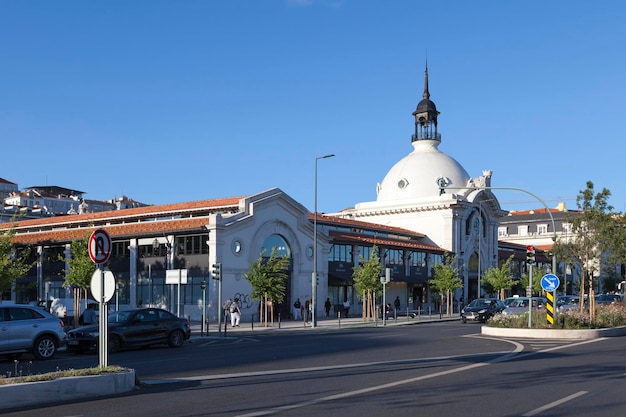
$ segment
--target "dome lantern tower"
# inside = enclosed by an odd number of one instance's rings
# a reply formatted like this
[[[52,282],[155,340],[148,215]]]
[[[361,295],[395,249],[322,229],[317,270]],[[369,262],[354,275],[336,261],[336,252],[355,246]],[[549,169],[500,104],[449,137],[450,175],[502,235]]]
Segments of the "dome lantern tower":
[[[430,100],[430,96],[428,86],[428,68],[426,64],[423,98],[418,104],[416,110],[412,113],[415,118],[415,132],[412,136],[412,142],[420,140],[432,140],[441,141],[441,136],[438,132],[437,127],[437,118],[439,114],[437,110],[434,102]]]

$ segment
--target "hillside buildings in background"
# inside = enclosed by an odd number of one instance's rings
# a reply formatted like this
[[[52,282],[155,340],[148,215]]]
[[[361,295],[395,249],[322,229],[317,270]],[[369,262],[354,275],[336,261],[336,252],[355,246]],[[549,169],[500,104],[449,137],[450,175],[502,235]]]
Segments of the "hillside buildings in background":
[[[15,218],[30,219],[45,217],[102,212],[137,207],[143,207],[147,205],[137,202],[125,196],[106,201],[84,199],[85,192],[57,186],[36,186],[28,187],[20,192],[17,184],[0,177],[0,197],[3,203],[0,212],[0,223],[10,221]]]

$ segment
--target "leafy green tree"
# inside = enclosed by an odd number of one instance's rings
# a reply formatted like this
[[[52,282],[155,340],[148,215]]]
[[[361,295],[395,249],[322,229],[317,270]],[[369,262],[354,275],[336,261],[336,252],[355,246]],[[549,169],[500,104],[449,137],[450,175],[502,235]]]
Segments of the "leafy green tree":
[[[541,278],[543,275],[534,265],[533,267],[532,293],[534,297],[535,296],[543,291],[541,284]],[[529,285],[529,280],[530,278],[529,273],[524,272],[521,276],[519,283],[522,288],[523,294],[526,295],[526,290]]]
[[[274,247],[269,257],[265,257],[265,251],[261,252],[257,261],[251,264],[248,271],[244,276],[250,284],[252,288],[251,299],[259,300],[260,316],[260,321],[268,325],[268,317],[273,321],[273,307],[275,303],[281,303],[285,300],[286,284],[288,276],[287,269],[290,263],[288,256],[278,256]]]
[[[370,258],[366,261],[361,255],[359,264],[353,267],[353,275],[354,287],[358,294],[363,296],[363,319],[371,319],[375,317],[375,301],[376,293],[382,293],[382,283],[379,281],[382,273],[382,267],[378,253],[378,249],[375,245],[372,249]]]
[[[579,213],[571,219],[573,236],[569,241],[555,244],[555,254],[568,263],[580,265],[582,269],[582,275],[580,287],[580,296],[582,300],[587,292],[590,300],[588,305],[591,321],[595,323],[594,286],[594,278],[601,270],[601,263],[603,259],[615,245],[614,239],[610,233],[614,230],[615,218],[612,213],[613,207],[608,204],[608,200],[611,194],[605,187],[601,192],[595,193],[593,182],[587,181],[585,190],[581,190],[577,200]],[[584,310],[586,303],[580,303],[580,312]]]
[[[483,277],[483,281],[485,285],[488,285],[492,288],[493,292],[498,292],[500,300],[504,300],[506,291],[511,289],[516,283],[513,275],[509,267],[514,256],[510,256],[500,267],[491,267],[486,270]]]
[[[609,255],[607,258],[606,263],[610,265],[615,265],[626,264],[626,214],[622,213],[617,213],[612,217],[613,222],[606,234],[611,237]],[[615,288],[618,283],[625,280],[625,276],[620,276],[620,273],[613,267],[608,271],[605,286],[607,288]],[[621,287],[621,292],[624,293],[626,285]]]
[[[64,287],[77,287],[84,290],[88,290],[90,287],[91,279],[97,267],[95,263],[91,259],[88,252],[88,245],[89,235],[84,238],[79,240],[75,240],[71,242],[70,249],[71,254],[68,262],[69,268],[65,273]],[[65,261],[65,257],[59,256],[59,260]]]
[[[96,264],[91,260],[88,250],[88,244],[90,233],[82,239],[72,241],[70,245],[70,257],[68,261],[69,270],[64,270],[65,277],[63,286],[67,288],[74,287],[74,292],[73,296],[74,300],[74,311],[76,315],[80,314],[82,301],[87,299],[92,277],[97,268]],[[59,256],[59,260],[65,261],[64,256]]]
[[[16,249],[12,243],[12,239],[15,233],[13,228],[0,232],[0,300],[2,297],[3,293],[10,291],[17,279],[27,274],[36,262],[29,262],[29,258],[31,252],[30,248]]]
[[[457,258],[452,256],[448,252],[444,256],[443,262],[436,264],[433,269],[433,277],[428,282],[430,288],[441,296],[441,308],[443,308],[444,302],[447,299],[446,308],[448,316],[451,316],[453,309],[453,300],[452,293],[458,289],[463,288],[463,282],[459,275],[459,271],[457,266]]]

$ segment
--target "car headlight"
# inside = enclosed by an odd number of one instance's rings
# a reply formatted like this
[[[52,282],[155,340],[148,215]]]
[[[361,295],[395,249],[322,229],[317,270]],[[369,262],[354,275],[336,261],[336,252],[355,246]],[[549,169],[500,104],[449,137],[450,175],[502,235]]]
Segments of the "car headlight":
[[[487,309],[481,309],[481,310],[477,312],[480,314],[482,314],[487,312]]]
[[[99,337],[99,331],[95,331],[93,332],[89,332],[88,331],[87,336],[97,338]]]

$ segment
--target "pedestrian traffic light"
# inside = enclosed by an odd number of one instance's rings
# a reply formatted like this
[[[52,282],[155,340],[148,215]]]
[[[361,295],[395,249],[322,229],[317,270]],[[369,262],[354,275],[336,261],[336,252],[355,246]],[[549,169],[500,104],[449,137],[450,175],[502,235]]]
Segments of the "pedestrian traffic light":
[[[221,263],[217,263],[212,265],[213,268],[212,273],[212,278],[215,280],[221,280]]]
[[[200,288],[201,290],[205,290],[206,288],[206,281],[204,280],[203,279],[200,283]]]
[[[535,262],[535,247],[531,245],[528,245],[526,248],[526,263],[530,265],[534,264]]]

